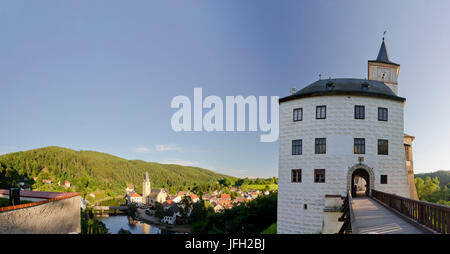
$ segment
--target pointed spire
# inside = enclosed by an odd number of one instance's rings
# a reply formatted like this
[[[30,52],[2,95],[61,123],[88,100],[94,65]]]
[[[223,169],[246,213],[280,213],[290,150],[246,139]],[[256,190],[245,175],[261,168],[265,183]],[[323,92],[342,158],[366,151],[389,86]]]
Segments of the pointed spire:
[[[397,65],[399,65],[395,63],[390,61],[389,55],[387,50],[385,42],[385,38],[383,36],[382,41],[382,43],[376,60],[375,61],[375,62],[379,62],[391,64]]]
[[[381,46],[379,51],[378,56],[376,60],[382,62],[388,62],[389,64],[390,60],[389,57],[384,40],[384,37],[383,37]]]

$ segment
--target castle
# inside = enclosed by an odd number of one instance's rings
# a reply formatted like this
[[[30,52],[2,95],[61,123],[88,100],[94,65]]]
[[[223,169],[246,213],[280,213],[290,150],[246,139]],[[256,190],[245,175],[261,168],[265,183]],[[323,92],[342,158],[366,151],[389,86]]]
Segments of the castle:
[[[414,178],[412,156],[412,142],[415,138],[404,133],[404,108],[406,99],[398,95],[398,78],[400,65],[390,61],[384,38],[376,60],[368,60],[368,79],[333,79],[319,80],[298,91],[292,90],[290,95],[280,99],[279,178],[277,233],[330,233],[326,226],[330,218],[338,220],[336,216],[332,217],[327,212],[349,191],[354,195],[370,195],[372,189],[417,199]]]

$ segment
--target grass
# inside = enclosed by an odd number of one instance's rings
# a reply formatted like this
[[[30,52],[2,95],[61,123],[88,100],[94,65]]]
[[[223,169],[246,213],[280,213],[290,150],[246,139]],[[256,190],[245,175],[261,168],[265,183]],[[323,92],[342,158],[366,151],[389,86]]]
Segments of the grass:
[[[5,207],[9,206],[9,199],[7,198],[0,198],[0,207]],[[19,203],[24,204],[31,203],[34,201],[21,200],[21,202]]]

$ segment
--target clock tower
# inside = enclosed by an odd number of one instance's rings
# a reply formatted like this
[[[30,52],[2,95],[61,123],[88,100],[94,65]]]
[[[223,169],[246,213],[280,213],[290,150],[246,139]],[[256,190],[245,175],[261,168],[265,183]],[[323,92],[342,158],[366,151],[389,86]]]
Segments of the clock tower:
[[[146,172],[144,181],[143,182],[143,189],[142,194],[143,204],[149,204],[149,202],[148,202],[151,191],[151,183],[149,177],[148,172]]]
[[[384,83],[398,96],[398,85],[397,81],[399,73],[400,65],[390,61],[390,60],[383,37],[383,40],[376,60],[368,60],[368,80],[374,80],[379,81]]]

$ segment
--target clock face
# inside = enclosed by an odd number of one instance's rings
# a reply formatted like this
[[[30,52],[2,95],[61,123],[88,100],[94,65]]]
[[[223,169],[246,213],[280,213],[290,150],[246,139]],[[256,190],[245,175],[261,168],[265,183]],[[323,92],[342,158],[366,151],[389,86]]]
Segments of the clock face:
[[[388,68],[376,66],[372,66],[371,70],[373,79],[384,82],[397,83],[397,78],[396,71],[397,70]]]

